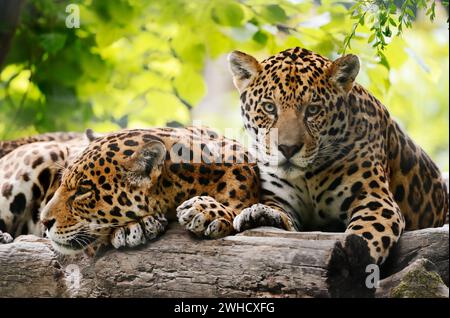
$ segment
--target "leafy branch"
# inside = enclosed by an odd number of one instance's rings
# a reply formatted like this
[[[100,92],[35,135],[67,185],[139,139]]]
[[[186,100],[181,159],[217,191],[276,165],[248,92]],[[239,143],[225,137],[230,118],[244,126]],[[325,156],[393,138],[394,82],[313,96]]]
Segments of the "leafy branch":
[[[433,22],[436,16],[436,0],[404,0],[400,7],[395,4],[394,0],[359,0],[349,10],[352,19],[356,20],[353,24],[350,32],[345,38],[342,50],[343,53],[350,48],[351,41],[355,37],[356,31],[359,26],[370,25],[370,30],[371,34],[368,39],[368,43],[372,44],[376,51],[381,63],[389,69],[389,64],[383,53],[389,39],[393,37],[396,29],[395,36],[400,36],[405,28],[411,28],[413,22],[416,17],[416,12],[420,10],[425,11],[425,15]],[[442,5],[448,7],[448,0],[441,0]]]

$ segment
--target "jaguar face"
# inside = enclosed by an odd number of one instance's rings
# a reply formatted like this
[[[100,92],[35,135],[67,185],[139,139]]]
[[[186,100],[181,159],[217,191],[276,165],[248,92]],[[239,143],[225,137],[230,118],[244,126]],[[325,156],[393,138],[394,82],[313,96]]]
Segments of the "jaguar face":
[[[150,212],[152,203],[151,194],[152,185],[160,174],[166,151],[164,145],[158,141],[133,140],[121,138],[125,133],[119,133],[95,139],[68,168],[63,174],[60,186],[41,214],[41,219],[46,229],[47,234],[56,250],[64,254],[76,254],[95,242],[106,242],[113,229],[134,221],[144,214]]]
[[[260,159],[268,165],[275,167],[284,175],[289,175],[306,170],[319,163],[321,158],[328,156],[334,149],[333,145],[344,137],[348,122],[349,110],[346,106],[348,95],[359,69],[359,62],[357,56],[347,55],[333,62],[317,54],[301,48],[296,48],[282,52],[259,63],[254,57],[241,52],[235,51],[228,56],[234,83],[240,94],[241,112],[246,130],[250,133],[257,149]]]

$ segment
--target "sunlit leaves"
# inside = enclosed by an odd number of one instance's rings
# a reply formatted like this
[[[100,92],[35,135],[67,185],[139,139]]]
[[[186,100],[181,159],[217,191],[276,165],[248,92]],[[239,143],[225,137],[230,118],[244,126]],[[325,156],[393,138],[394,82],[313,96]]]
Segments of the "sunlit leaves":
[[[183,65],[183,66],[173,83],[177,95],[178,95],[190,105],[194,105],[198,104],[205,93],[205,85],[203,77],[198,73],[194,69],[188,65]]]
[[[368,40],[376,50],[380,63],[389,69],[389,63],[383,53],[383,51],[391,40],[394,34],[397,36],[401,35],[405,27],[410,29],[416,16],[416,12],[422,10],[432,22],[436,16],[436,0],[404,0],[398,8],[394,0],[384,1],[368,0],[370,1],[358,1],[350,8],[350,12],[352,19],[356,20],[353,25],[350,32],[346,37],[343,48],[343,52],[350,47],[350,42],[355,36],[356,31],[359,26],[364,26],[366,22],[370,25],[370,34]],[[448,1],[442,1],[443,5],[448,7]]]
[[[264,6],[260,13],[261,15],[268,23],[273,24],[283,23],[287,21],[288,20],[288,16],[287,16],[285,11],[281,6],[274,4],[269,4],[271,5]]]
[[[287,48],[302,46],[334,59],[344,52],[357,54],[361,58],[362,69],[357,80],[366,86],[399,117],[410,131],[428,146],[427,150],[435,154],[447,149],[449,141],[436,132],[448,126],[448,91],[444,87],[446,71],[441,58],[448,55],[448,34],[437,40],[431,32],[420,39],[409,37],[407,41],[396,36],[415,24],[421,26],[425,15],[427,21],[443,21],[438,11],[449,1],[407,0],[401,2],[372,0],[344,1],[329,0],[313,1],[291,0],[121,0],[108,1],[92,0],[74,0],[70,2],[80,5],[81,29],[66,29],[65,22],[67,2],[50,0],[28,0],[3,70],[0,74],[0,137],[6,138],[52,130],[81,130],[89,126],[99,131],[109,131],[118,128],[173,124],[189,124],[192,115],[207,93],[207,87],[224,84],[209,80],[205,73],[205,64],[236,49],[248,52],[261,59]],[[240,125],[237,100],[230,104],[230,117],[211,115],[207,124],[229,125],[232,117],[235,125]],[[420,126],[426,126],[430,133],[419,135]],[[415,82],[428,93],[418,96],[421,90],[414,88]],[[420,99],[426,107],[426,112],[417,105]],[[425,56],[428,51],[432,52],[433,58]],[[427,125],[428,121],[436,124],[432,127]],[[231,78],[228,82],[231,90]]]
[[[232,26],[234,27],[243,25],[244,16],[244,12],[240,4],[235,2],[229,1],[225,1],[223,2],[217,2],[214,6],[211,12],[212,18],[215,22],[221,25],[228,26]]]
[[[158,126],[163,126],[170,121],[176,121],[181,123],[185,123],[189,121],[190,117],[188,109],[183,105],[182,101],[172,94],[155,90],[151,90],[146,94],[145,99],[149,106],[138,109],[134,109],[130,115],[130,126],[133,127]]]

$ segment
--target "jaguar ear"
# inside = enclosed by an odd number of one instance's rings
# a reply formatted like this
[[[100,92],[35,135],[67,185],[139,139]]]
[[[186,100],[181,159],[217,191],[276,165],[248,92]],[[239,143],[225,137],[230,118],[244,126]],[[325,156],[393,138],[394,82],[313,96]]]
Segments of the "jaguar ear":
[[[343,88],[345,92],[349,92],[352,89],[355,79],[359,72],[360,64],[359,60],[357,56],[352,54],[349,54],[339,58],[333,62],[329,70],[330,77],[337,87]]]
[[[127,172],[126,176],[129,183],[136,186],[146,186],[148,187],[155,184],[156,180],[161,173],[161,169],[166,155],[166,148],[162,142],[156,141],[152,141],[143,145],[134,152],[130,157],[126,159],[124,166]]]
[[[85,136],[89,142],[89,143],[95,140],[95,139],[99,137],[100,136],[97,136],[91,128],[87,128],[85,131]]]
[[[239,51],[234,51],[228,55],[229,68],[232,74],[234,84],[240,93],[251,83],[261,69],[261,65],[259,63],[254,57]]]

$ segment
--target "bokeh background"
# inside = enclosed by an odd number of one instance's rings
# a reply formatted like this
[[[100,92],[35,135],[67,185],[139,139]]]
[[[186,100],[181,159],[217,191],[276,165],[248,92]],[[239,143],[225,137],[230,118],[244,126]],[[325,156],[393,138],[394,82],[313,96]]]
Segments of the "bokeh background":
[[[448,1],[391,0],[393,20],[386,23],[391,26],[378,35],[374,27],[380,20],[380,12],[376,6],[390,1],[230,0],[116,0],[112,1],[0,0],[0,118],[0,140],[49,131],[80,131],[89,127],[98,132],[107,132],[124,128],[189,125],[195,120],[230,135],[229,127],[241,132],[238,97],[227,68],[226,54],[236,49],[250,53],[262,59],[289,47],[302,46],[334,59],[344,51],[358,54],[362,63],[362,69],[357,79],[384,103],[401,124],[444,170],[449,169],[449,56]],[[79,28],[67,28],[66,19],[72,12],[68,6],[76,3],[81,21]],[[412,23],[398,37],[398,20],[406,5]],[[354,25],[358,20],[351,8],[357,3],[361,12],[366,13],[364,25],[359,25],[353,34]],[[378,43],[380,34],[387,45],[382,52]],[[349,46],[344,45],[350,34],[354,35]]]

